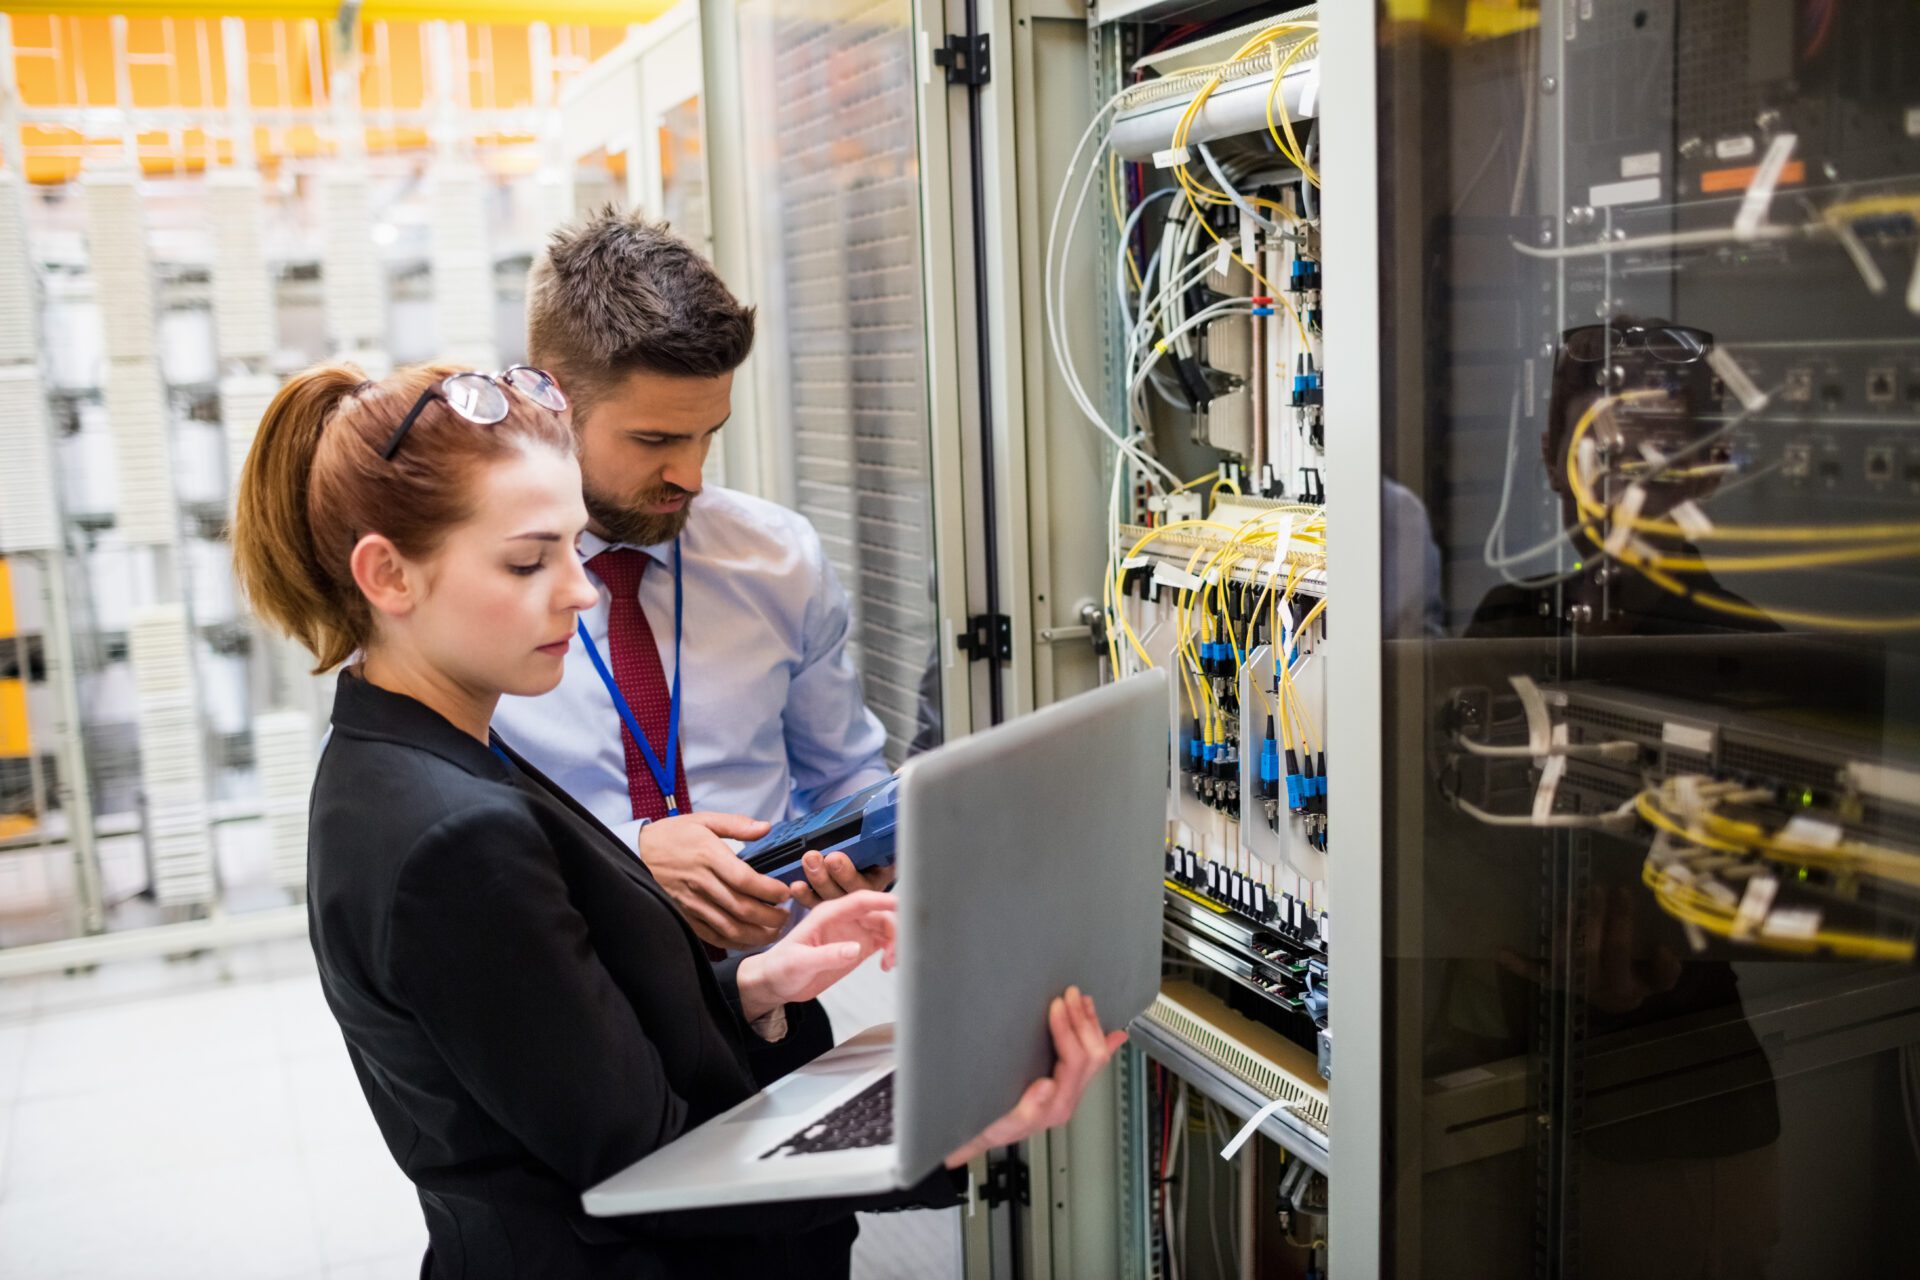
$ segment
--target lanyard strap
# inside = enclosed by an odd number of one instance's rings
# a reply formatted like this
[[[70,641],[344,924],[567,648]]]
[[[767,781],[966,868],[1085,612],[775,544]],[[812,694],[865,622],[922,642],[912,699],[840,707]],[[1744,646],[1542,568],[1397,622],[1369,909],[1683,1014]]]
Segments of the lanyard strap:
[[[676,538],[674,545],[674,675],[670,690],[669,723],[664,765],[654,751],[589,633],[583,618],[576,618],[577,631],[599,677],[609,693],[619,715],[636,743],[664,801],[667,814],[672,817],[678,813],[674,763],[678,758],[677,753],[681,706],[681,656],[683,589],[681,546]]]

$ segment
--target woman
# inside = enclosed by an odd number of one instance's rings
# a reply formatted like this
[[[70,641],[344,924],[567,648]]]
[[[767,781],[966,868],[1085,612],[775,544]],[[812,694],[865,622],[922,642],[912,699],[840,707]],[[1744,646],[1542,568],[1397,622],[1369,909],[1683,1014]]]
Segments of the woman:
[[[812,998],[878,950],[892,964],[894,899],[865,891],[816,909],[769,951],[712,965],[668,898],[621,842],[488,732],[499,696],[543,694],[558,682],[577,613],[597,600],[573,549],[586,521],[565,398],[547,375],[521,367],[496,375],[414,368],[373,383],[346,365],[297,374],[269,407],[242,475],[234,534],[237,569],[258,613],[308,646],[323,671],[360,656],[339,678],[331,738],[315,779],[310,827],[308,911],[323,987],[372,1110],[395,1159],[417,1186],[430,1236],[423,1277],[846,1276],[855,1209],[953,1203],[956,1172],[975,1154],[1066,1120],[1089,1079],[1125,1037],[1101,1034],[1090,1001],[1071,991],[1049,1010],[1059,1063],[1011,1112],[913,1189],[893,1196],[599,1220],[581,1213],[580,1192],[748,1096],[794,1064],[799,1027],[823,1016]]]

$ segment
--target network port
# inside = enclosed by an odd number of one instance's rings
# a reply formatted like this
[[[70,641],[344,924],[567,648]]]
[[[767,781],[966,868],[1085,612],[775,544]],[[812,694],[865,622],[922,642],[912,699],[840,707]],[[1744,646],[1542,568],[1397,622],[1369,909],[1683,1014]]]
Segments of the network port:
[[[1812,370],[1805,368],[1794,368],[1787,371],[1784,383],[1783,395],[1786,400],[1792,403],[1805,404],[1812,401],[1814,386]]]
[[[1867,480],[1877,486],[1884,485],[1893,478],[1895,466],[1895,450],[1890,446],[1874,446],[1867,449],[1865,457],[1865,472]]]
[[[1812,449],[1809,444],[1796,443],[1785,446],[1782,457],[1781,471],[1783,476],[1793,479],[1806,479],[1812,473]]]
[[[1891,404],[1895,401],[1897,383],[1895,371],[1889,368],[1874,368],[1867,373],[1866,398],[1870,404],[1882,405]]]

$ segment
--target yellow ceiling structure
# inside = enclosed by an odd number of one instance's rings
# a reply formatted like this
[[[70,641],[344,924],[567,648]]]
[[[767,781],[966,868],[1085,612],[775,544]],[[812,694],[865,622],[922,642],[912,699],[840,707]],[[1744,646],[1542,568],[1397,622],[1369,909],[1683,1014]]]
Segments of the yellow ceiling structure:
[[[558,0],[550,5],[502,0],[371,0],[358,6],[357,21],[423,22],[440,20],[476,23],[527,24],[535,22],[620,27],[650,21],[673,7],[673,0]],[[91,4],[85,0],[6,0],[4,12],[17,15],[53,15],[82,17],[211,18],[228,17],[336,20],[343,5],[285,0],[115,0]]]
[[[20,138],[0,137],[0,158],[12,166],[22,158],[28,179],[44,184],[71,180],[86,162],[127,152],[127,131],[133,128],[139,164],[147,173],[192,172],[234,163],[244,140],[262,169],[271,172],[285,159],[334,151],[330,90],[342,59],[330,11],[294,16],[295,4],[220,5],[155,4],[59,5],[59,12],[35,12],[6,0],[21,121]],[[567,3],[534,15],[486,0],[469,0],[445,29],[456,81],[449,87],[459,118],[482,149],[531,141],[527,108],[556,100],[562,84],[625,38],[626,24],[664,10],[667,0],[642,0],[619,8],[619,23],[570,21]],[[410,2],[363,11],[355,27],[359,51],[355,78],[367,149],[371,153],[417,150],[429,146],[428,119],[436,109],[428,24],[452,17],[453,6]],[[236,131],[228,92],[225,19],[234,19],[244,49],[250,130]],[[609,14],[614,5],[585,0]]]

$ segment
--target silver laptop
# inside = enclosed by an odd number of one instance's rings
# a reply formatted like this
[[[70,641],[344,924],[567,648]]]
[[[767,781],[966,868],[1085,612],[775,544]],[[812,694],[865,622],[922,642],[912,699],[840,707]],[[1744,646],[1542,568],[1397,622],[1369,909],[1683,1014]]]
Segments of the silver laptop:
[[[1158,988],[1166,795],[1170,756],[1169,695],[1162,672],[1150,672],[1092,691],[914,759],[900,773],[898,854],[900,1020],[872,1028],[584,1193],[585,1210],[599,1216],[889,1191],[914,1185],[1015,1104],[1029,1082],[1051,1071],[1054,1057],[1044,1015],[1051,999],[1073,984],[1091,993],[1109,1030],[1144,1013]]]

